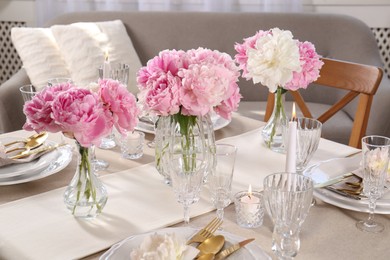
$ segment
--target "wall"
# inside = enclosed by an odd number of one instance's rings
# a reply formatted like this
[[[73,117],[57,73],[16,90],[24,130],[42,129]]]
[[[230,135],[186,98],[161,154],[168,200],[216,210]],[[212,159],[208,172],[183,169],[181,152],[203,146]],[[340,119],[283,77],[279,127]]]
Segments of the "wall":
[[[25,22],[29,26],[35,26],[36,22],[35,7],[35,0],[0,0],[0,21],[21,21]]]
[[[328,13],[347,14],[355,17],[365,22],[369,27],[376,28],[380,27],[385,28],[390,28],[390,0],[302,0],[304,5],[304,10],[308,12]]]

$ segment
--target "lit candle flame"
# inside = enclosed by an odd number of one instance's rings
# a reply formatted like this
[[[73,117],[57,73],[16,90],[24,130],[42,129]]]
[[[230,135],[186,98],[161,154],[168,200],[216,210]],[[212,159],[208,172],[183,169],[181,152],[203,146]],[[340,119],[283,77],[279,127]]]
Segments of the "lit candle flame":
[[[296,121],[296,115],[295,102],[293,102],[292,115],[292,121]]]
[[[106,60],[107,62],[109,57],[108,53],[108,49],[106,49],[104,55],[105,62]]]
[[[248,188],[248,197],[251,198],[252,194],[252,190],[251,183]]]

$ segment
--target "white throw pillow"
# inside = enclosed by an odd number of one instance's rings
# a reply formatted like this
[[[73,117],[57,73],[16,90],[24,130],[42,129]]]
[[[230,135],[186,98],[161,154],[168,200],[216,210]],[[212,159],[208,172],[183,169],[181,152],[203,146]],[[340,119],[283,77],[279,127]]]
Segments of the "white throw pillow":
[[[109,61],[113,63],[124,63],[130,66],[128,89],[133,93],[137,93],[138,89],[136,85],[136,73],[141,67],[141,63],[123,24],[119,19],[114,21],[90,23],[84,22],[76,23],[68,25],[55,25],[51,27],[52,32],[57,43],[60,51],[66,62],[69,68],[73,81],[80,86],[85,86],[91,82],[96,81],[98,77],[98,68],[103,64],[106,51],[109,57]]]
[[[31,83],[39,89],[46,85],[49,78],[70,78],[70,73],[66,65],[65,61],[62,57],[57,44],[49,28],[12,28],[11,33],[11,39],[23,63],[23,65],[30,79]]]
[[[102,22],[77,23],[66,25],[55,25],[50,28],[13,28],[11,32],[11,37],[14,45],[21,59],[32,84],[38,88],[46,84],[48,79],[53,78],[72,78],[75,84],[79,86],[84,87],[91,82],[96,82],[98,78],[98,68],[103,64],[105,52],[108,52],[110,62],[117,63],[124,63],[130,66],[128,89],[133,93],[137,93],[138,89],[136,85],[136,74],[142,65],[123,24],[119,19],[114,21]]]

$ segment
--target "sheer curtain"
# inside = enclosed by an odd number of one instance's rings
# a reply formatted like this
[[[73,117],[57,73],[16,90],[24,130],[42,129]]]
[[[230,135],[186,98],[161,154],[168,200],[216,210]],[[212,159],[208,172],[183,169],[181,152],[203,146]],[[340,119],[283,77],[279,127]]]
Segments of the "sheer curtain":
[[[38,26],[42,26],[47,21],[61,14],[68,12],[93,11],[101,11],[105,10],[112,11],[116,10],[125,11],[201,11],[232,12],[298,12],[302,10],[302,0],[36,0],[37,22]]]

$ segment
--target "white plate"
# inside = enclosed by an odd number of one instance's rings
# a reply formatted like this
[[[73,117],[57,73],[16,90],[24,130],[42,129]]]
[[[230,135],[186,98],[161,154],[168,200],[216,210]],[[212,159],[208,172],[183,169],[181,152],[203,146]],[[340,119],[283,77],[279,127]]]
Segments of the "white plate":
[[[53,153],[46,153],[37,159],[30,162],[25,163],[13,164],[1,167],[0,168],[0,179],[5,178],[7,178],[19,176],[24,174],[38,171],[42,170],[49,165],[51,161],[55,160],[55,154]],[[10,138],[11,139],[4,139],[0,140],[0,141],[4,143],[9,142],[16,140],[14,137],[14,139]],[[46,140],[45,145],[55,145],[55,143],[51,141],[47,141]]]
[[[32,181],[40,179],[51,175],[58,172],[66,167],[70,162],[72,158],[72,148],[68,145],[62,146],[49,153],[46,154],[40,157],[37,161],[42,160],[42,162],[36,162],[38,163],[31,162],[33,166],[39,165],[37,168],[28,168],[30,163],[17,164],[19,170],[19,171],[23,173],[16,176],[0,178],[0,185],[10,185],[23,183]],[[9,167],[16,166],[16,164],[5,167],[7,167],[10,171]],[[50,145],[55,145],[55,143],[51,141]]]
[[[129,237],[122,241],[114,245],[100,257],[100,260],[125,260],[129,259],[130,254],[132,250],[140,245],[146,236],[156,233],[161,234],[170,233],[168,234],[174,233],[178,239],[188,239],[199,230],[192,228],[187,228],[179,227],[177,228],[167,228],[142,234]],[[231,255],[228,259],[264,260],[263,259],[271,260],[271,257],[266,254],[260,247],[255,244],[256,240],[255,240]],[[245,238],[239,237],[226,232],[218,232],[217,230],[216,234],[220,234],[224,236],[226,240],[225,247],[238,242],[245,240]]]
[[[361,161],[361,155],[360,155],[349,158],[338,158],[325,161],[319,163],[304,173],[306,175],[311,177],[316,185],[335,178],[344,174],[358,169]],[[368,212],[368,200],[363,198],[360,200],[356,200],[345,197],[328,190],[322,188],[314,189],[314,196],[329,204],[339,207],[355,211],[364,212]],[[375,213],[384,214],[390,214],[390,192],[386,192],[377,202]]]
[[[213,127],[215,131],[220,129],[228,125],[231,121],[232,120],[228,120],[216,114],[210,117],[213,124]],[[135,129],[146,133],[154,134],[154,129],[153,124],[139,121]]]

